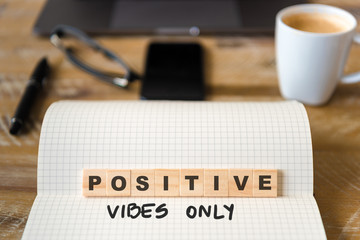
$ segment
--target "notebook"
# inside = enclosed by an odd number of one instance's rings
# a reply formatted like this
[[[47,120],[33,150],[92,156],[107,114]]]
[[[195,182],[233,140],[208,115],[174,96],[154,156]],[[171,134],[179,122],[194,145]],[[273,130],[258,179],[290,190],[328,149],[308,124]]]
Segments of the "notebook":
[[[296,102],[187,102],[145,101],[62,101],[50,105],[43,122],[40,140],[38,159],[37,186],[38,192],[24,231],[23,239],[285,239],[325,239],[326,237],[320,214],[313,193],[313,164],[310,126],[304,106]],[[278,198],[234,198],[174,197],[170,198],[158,197],[97,197],[87,198],[82,195],[82,169],[147,169],[150,168],[215,168],[278,169]],[[149,218],[140,217],[132,218],[118,214],[113,218],[109,215],[108,206],[112,211],[118,206],[122,208],[135,203],[138,207],[152,202],[158,206],[164,203],[169,214],[159,220],[153,210]],[[217,213],[225,217],[217,220],[214,216],[215,210],[208,216],[189,218],[186,213],[188,208],[199,209],[200,205],[217,209]],[[232,220],[224,207],[234,204]]]

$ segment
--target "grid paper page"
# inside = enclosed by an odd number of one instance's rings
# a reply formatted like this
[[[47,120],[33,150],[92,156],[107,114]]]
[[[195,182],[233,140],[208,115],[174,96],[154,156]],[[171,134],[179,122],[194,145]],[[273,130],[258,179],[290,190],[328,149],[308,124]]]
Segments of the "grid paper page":
[[[170,199],[152,198],[106,198],[83,198],[76,196],[62,196],[49,195],[37,197],[22,239],[127,239],[154,239],[158,240],[181,239],[195,239],[199,240],[222,239],[275,239],[279,240],[300,239],[312,239],[317,240],[326,238],[319,212],[314,197],[292,197],[270,198],[266,199],[258,198],[174,198]],[[147,219],[141,218],[136,219],[116,217],[112,220],[108,215],[106,205],[114,206],[134,202],[139,204],[152,202],[157,203],[166,203],[169,213],[165,218],[157,219],[153,216]],[[186,208],[190,205],[195,206],[213,204],[220,206],[235,204],[233,220],[224,219],[216,220],[206,217],[191,219],[186,216]],[[219,208],[221,213],[225,212],[223,208]]]
[[[30,238],[44,234],[48,237],[69,238],[68,234],[73,232],[76,240],[82,233],[86,239],[99,233],[87,230],[94,229],[109,229],[102,237],[111,238],[115,234],[128,239],[151,239],[168,238],[207,239],[211,238],[238,239],[240,233],[246,238],[278,238],[283,234],[284,238],[313,236],[317,239],[325,236],[317,206],[313,198],[313,176],[311,139],[308,121],[304,106],[296,102],[255,103],[179,102],[147,102],[124,101],[100,102],[64,101],[53,104],[47,112],[42,128],[39,151],[38,170],[38,195],[30,215],[23,237]],[[229,168],[278,169],[278,199],[273,199],[169,198],[165,199],[125,198],[91,199],[82,197],[82,172],[84,168],[134,169],[159,168]],[[143,202],[166,203],[169,208],[169,214],[164,221],[157,221],[152,219],[120,220],[110,218],[106,210],[106,201],[113,206],[131,202]],[[222,221],[211,219],[190,220],[183,214],[189,204],[217,204],[221,206],[222,202],[231,202],[235,205],[234,219],[230,221]],[[84,208],[84,213],[70,210],[78,203]],[[158,227],[168,229],[163,237],[156,229]],[[90,214],[92,220],[86,220],[83,214]],[[258,221],[264,221],[264,228],[259,228]],[[249,221],[245,223],[241,220],[243,214]],[[66,224],[70,218],[77,223]],[[143,229],[135,231],[140,222]],[[270,206],[267,211],[261,206]],[[79,228],[73,227],[79,223]]]

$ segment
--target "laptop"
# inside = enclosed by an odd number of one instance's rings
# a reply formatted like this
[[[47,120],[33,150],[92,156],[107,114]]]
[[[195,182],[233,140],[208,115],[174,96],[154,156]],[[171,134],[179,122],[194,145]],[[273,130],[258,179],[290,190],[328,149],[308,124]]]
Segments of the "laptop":
[[[273,32],[275,23],[275,14],[281,9],[288,6],[306,2],[303,0],[48,0],[41,13],[32,31],[38,35],[49,35],[54,26],[58,24],[64,24],[76,27],[90,34],[147,34],[186,35],[240,33],[260,33]]]

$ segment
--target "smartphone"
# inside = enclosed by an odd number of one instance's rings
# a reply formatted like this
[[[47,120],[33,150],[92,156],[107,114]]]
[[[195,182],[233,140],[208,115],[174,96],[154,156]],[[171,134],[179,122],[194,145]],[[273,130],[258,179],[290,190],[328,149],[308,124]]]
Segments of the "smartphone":
[[[203,66],[203,54],[202,47],[197,43],[151,43],[148,48],[146,62],[145,73],[142,84],[141,93],[141,98],[150,100],[204,100],[205,96],[204,91]]]

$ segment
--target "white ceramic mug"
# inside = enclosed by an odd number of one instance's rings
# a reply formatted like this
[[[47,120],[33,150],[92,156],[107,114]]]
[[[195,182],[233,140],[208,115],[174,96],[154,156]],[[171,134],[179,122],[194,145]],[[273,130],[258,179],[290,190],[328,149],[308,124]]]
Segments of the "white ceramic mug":
[[[318,4],[302,4],[288,7],[280,11],[276,17],[276,48],[277,68],[281,94],[285,99],[294,99],[309,105],[321,105],[327,102],[330,98],[339,82],[352,83],[360,81],[360,72],[343,77],[343,72],[352,42],[356,34],[355,30],[357,25],[356,19],[348,12],[339,8]],[[295,29],[287,25],[283,22],[283,18],[298,13],[319,13],[334,14],[346,21],[350,25],[344,31],[333,33],[319,33],[307,32]]]

